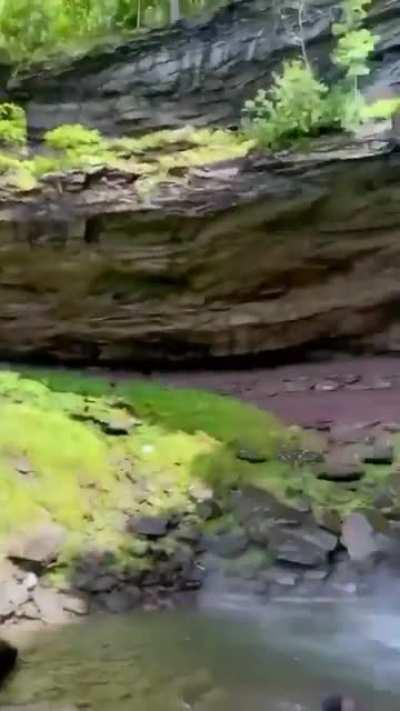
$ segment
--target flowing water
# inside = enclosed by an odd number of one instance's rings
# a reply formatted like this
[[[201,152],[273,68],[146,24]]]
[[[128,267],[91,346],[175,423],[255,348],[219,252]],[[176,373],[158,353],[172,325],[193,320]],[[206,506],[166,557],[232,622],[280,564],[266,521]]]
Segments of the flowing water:
[[[218,600],[212,599],[201,609],[159,613],[139,613],[125,617],[100,617],[56,631],[39,633],[26,648],[20,668],[2,695],[2,704],[14,704],[47,702],[102,710],[169,711],[192,708],[201,711],[316,711],[323,696],[334,691],[343,691],[355,696],[365,710],[394,711],[400,708],[400,611],[382,609],[375,603],[289,603],[258,607],[253,600],[222,597]]]

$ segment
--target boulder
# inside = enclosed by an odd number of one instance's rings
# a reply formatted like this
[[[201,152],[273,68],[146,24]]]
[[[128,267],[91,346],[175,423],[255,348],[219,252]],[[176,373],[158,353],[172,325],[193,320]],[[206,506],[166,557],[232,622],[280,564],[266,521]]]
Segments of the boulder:
[[[66,540],[66,530],[61,526],[52,522],[48,522],[36,527],[29,531],[16,534],[11,536],[8,540],[6,546],[6,553],[9,558],[18,561],[22,561],[27,564],[33,564],[33,567],[46,567],[56,560]]]
[[[342,528],[342,542],[347,550],[350,557],[353,561],[364,561],[368,559],[379,551],[379,546],[376,539],[376,535],[372,525],[365,514],[357,512],[353,512],[344,520]]]
[[[294,531],[290,529],[279,527],[273,528],[270,533],[269,542],[269,548],[274,556],[277,560],[296,564],[307,567],[314,567],[324,565],[328,559],[328,555],[334,551],[337,546],[338,541],[337,537],[326,531],[310,525]]]

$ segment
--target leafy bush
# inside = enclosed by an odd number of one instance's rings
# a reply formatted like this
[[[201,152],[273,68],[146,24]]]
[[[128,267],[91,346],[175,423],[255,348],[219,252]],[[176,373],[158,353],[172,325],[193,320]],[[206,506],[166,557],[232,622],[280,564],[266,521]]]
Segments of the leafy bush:
[[[26,143],[27,135],[27,125],[25,111],[20,107],[11,103],[0,104],[0,143],[14,145],[23,145]]]
[[[330,89],[317,77],[308,59],[304,42],[302,36],[303,55],[302,59],[284,63],[282,75],[274,75],[274,83],[269,92],[259,91],[254,100],[246,101],[244,108],[244,124],[246,132],[253,136],[259,144],[273,149],[283,147],[289,142],[301,136],[308,136],[319,133],[323,128],[329,129],[340,128],[346,131],[355,130],[366,117],[364,100],[359,90],[358,81],[360,77],[369,74],[367,60],[374,48],[378,38],[361,26],[367,15],[367,9],[373,0],[343,0],[341,21],[332,25],[332,32],[337,38],[337,45],[332,54],[332,60],[342,69],[343,77]]]
[[[269,92],[259,91],[254,100],[245,102],[244,112],[248,130],[261,144],[271,148],[276,148],[298,137],[317,133],[324,124],[326,115],[325,97],[328,91],[327,87],[315,77],[310,67],[299,60],[284,63],[282,76],[274,75],[274,83]]]

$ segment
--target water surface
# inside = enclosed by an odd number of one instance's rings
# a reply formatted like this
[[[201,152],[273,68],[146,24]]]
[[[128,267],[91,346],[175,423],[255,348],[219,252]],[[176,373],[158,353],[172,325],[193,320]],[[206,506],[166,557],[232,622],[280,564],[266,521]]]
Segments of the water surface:
[[[225,598],[200,610],[134,614],[126,617],[100,617],[60,630],[40,633],[31,641],[24,653],[21,667],[3,694],[2,702],[14,704],[47,702],[77,705],[81,708],[140,711],[175,711],[192,708],[201,711],[283,711],[318,710],[321,697],[333,691],[342,691],[355,695],[367,710],[394,711],[400,709],[400,612],[390,611],[371,603],[284,603],[259,608],[251,599]]]

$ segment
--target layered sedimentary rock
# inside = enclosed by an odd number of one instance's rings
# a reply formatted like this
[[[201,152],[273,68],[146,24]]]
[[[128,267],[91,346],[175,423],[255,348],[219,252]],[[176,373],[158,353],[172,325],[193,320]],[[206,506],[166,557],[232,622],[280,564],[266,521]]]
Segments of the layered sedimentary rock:
[[[188,170],[145,193],[135,189],[136,175],[105,168],[46,177],[37,189],[18,194],[4,187],[0,189],[0,353],[4,356],[50,355],[68,362],[75,359],[126,363],[256,355],[326,343],[394,350],[400,348],[400,151],[383,137],[360,141],[320,141],[306,152],[270,156],[253,153],[246,158]]]
[[[253,95],[258,88],[269,85],[273,71],[279,69],[283,59],[299,54],[300,36],[307,46],[310,59],[328,81],[337,71],[328,58],[332,45],[331,23],[338,17],[340,4],[331,0],[308,0],[300,14],[298,4],[285,0],[235,0],[210,19],[179,23],[172,28],[148,33],[121,46],[109,48],[55,69],[34,70],[31,76],[13,75],[7,80],[8,69],[3,70],[2,88],[5,96],[26,105],[32,136],[61,123],[78,122],[94,126],[110,134],[131,133],[157,128],[174,127],[189,123],[195,125],[237,125],[244,100]],[[400,6],[397,0],[374,0],[369,20],[370,27],[379,38],[367,83],[375,87],[396,87],[400,82]]]

